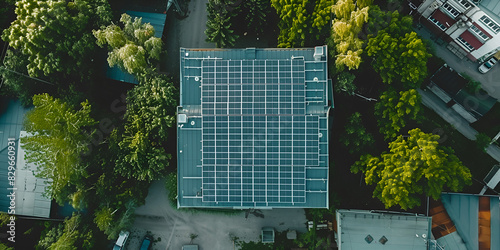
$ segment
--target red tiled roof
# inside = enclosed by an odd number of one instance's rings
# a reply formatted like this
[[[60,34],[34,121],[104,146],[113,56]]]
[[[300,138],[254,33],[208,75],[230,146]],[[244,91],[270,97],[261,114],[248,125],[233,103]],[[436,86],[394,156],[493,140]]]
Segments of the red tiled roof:
[[[491,35],[484,29],[478,24],[475,22],[472,24],[476,27],[489,37],[489,38],[493,38],[493,36]]]
[[[440,11],[441,10],[436,10],[432,16],[434,18],[444,25],[448,28],[452,26],[456,21],[446,14]]]
[[[477,38],[467,30],[461,34],[460,37],[461,37],[471,45],[473,46],[475,50],[479,49],[482,45],[483,47],[483,43]]]

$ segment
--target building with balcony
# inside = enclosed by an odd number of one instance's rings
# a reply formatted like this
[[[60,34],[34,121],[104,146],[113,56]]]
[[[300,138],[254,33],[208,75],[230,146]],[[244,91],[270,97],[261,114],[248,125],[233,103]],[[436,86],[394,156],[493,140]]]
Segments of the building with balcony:
[[[425,0],[417,9],[421,16],[418,18],[419,22],[426,24],[437,37],[448,43],[448,48],[461,58],[467,57],[469,60],[482,62],[500,51],[500,1],[496,0]]]

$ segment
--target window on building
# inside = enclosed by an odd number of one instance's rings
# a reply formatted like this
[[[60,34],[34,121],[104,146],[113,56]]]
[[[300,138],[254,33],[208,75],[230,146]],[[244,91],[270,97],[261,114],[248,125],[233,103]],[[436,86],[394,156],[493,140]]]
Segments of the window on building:
[[[496,34],[500,31],[500,26],[488,17],[489,16],[483,15],[480,19],[480,21],[486,25],[489,28]]]
[[[454,18],[455,18],[461,13],[453,7],[447,3],[446,2],[443,6],[443,7],[446,11],[449,14]]]
[[[458,2],[464,7],[467,9],[470,7],[471,7],[471,5],[469,1],[467,0],[459,0]]]
[[[479,38],[483,40],[483,41],[487,41],[489,38],[488,36],[477,27],[474,25],[473,24],[470,28],[470,29],[472,32],[474,34]]]
[[[457,39],[457,41],[468,49],[469,52],[475,49],[474,48],[471,44],[470,44],[464,39],[460,36]]]
[[[443,31],[447,29],[447,27],[443,24],[441,23],[437,20],[431,16],[428,19],[436,25],[442,30],[443,30]]]

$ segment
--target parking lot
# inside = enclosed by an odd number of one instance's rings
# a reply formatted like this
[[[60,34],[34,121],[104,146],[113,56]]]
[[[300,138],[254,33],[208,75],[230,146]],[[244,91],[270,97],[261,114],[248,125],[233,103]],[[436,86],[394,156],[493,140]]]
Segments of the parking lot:
[[[190,234],[199,235],[193,240],[193,244],[198,244],[201,250],[216,250],[235,249],[231,240],[230,233],[243,241],[259,241],[261,228],[267,226],[273,227],[278,231],[283,231],[288,229],[292,229],[302,232],[307,231],[305,214],[303,209],[284,209],[262,210],[263,218],[250,214],[245,219],[245,212],[229,215],[220,213],[190,212],[182,212],[175,209],[169,204],[164,186],[163,180],[154,182],[150,188],[149,193],[144,206],[139,207],[136,211],[136,219],[127,244],[126,249],[139,249],[142,240],[147,231],[151,231],[155,239],[161,238],[161,241],[155,242],[152,249],[171,249],[180,250],[184,244],[189,244],[191,240]]]

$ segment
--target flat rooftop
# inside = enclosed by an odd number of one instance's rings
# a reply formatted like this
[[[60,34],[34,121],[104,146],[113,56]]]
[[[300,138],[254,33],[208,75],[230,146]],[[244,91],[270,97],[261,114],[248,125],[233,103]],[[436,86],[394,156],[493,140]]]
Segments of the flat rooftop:
[[[177,122],[178,188],[178,207],[217,207],[234,208],[311,207],[328,208],[328,128],[330,123],[328,113],[333,106],[331,83],[327,78],[327,66],[326,45],[314,48],[298,49],[180,49],[180,103]]]
[[[414,214],[381,211],[349,210],[339,209],[336,213],[338,242],[339,250],[364,250],[373,249],[388,250],[392,249],[397,250],[405,249],[418,250],[427,250],[427,242],[431,237],[432,218]]]

